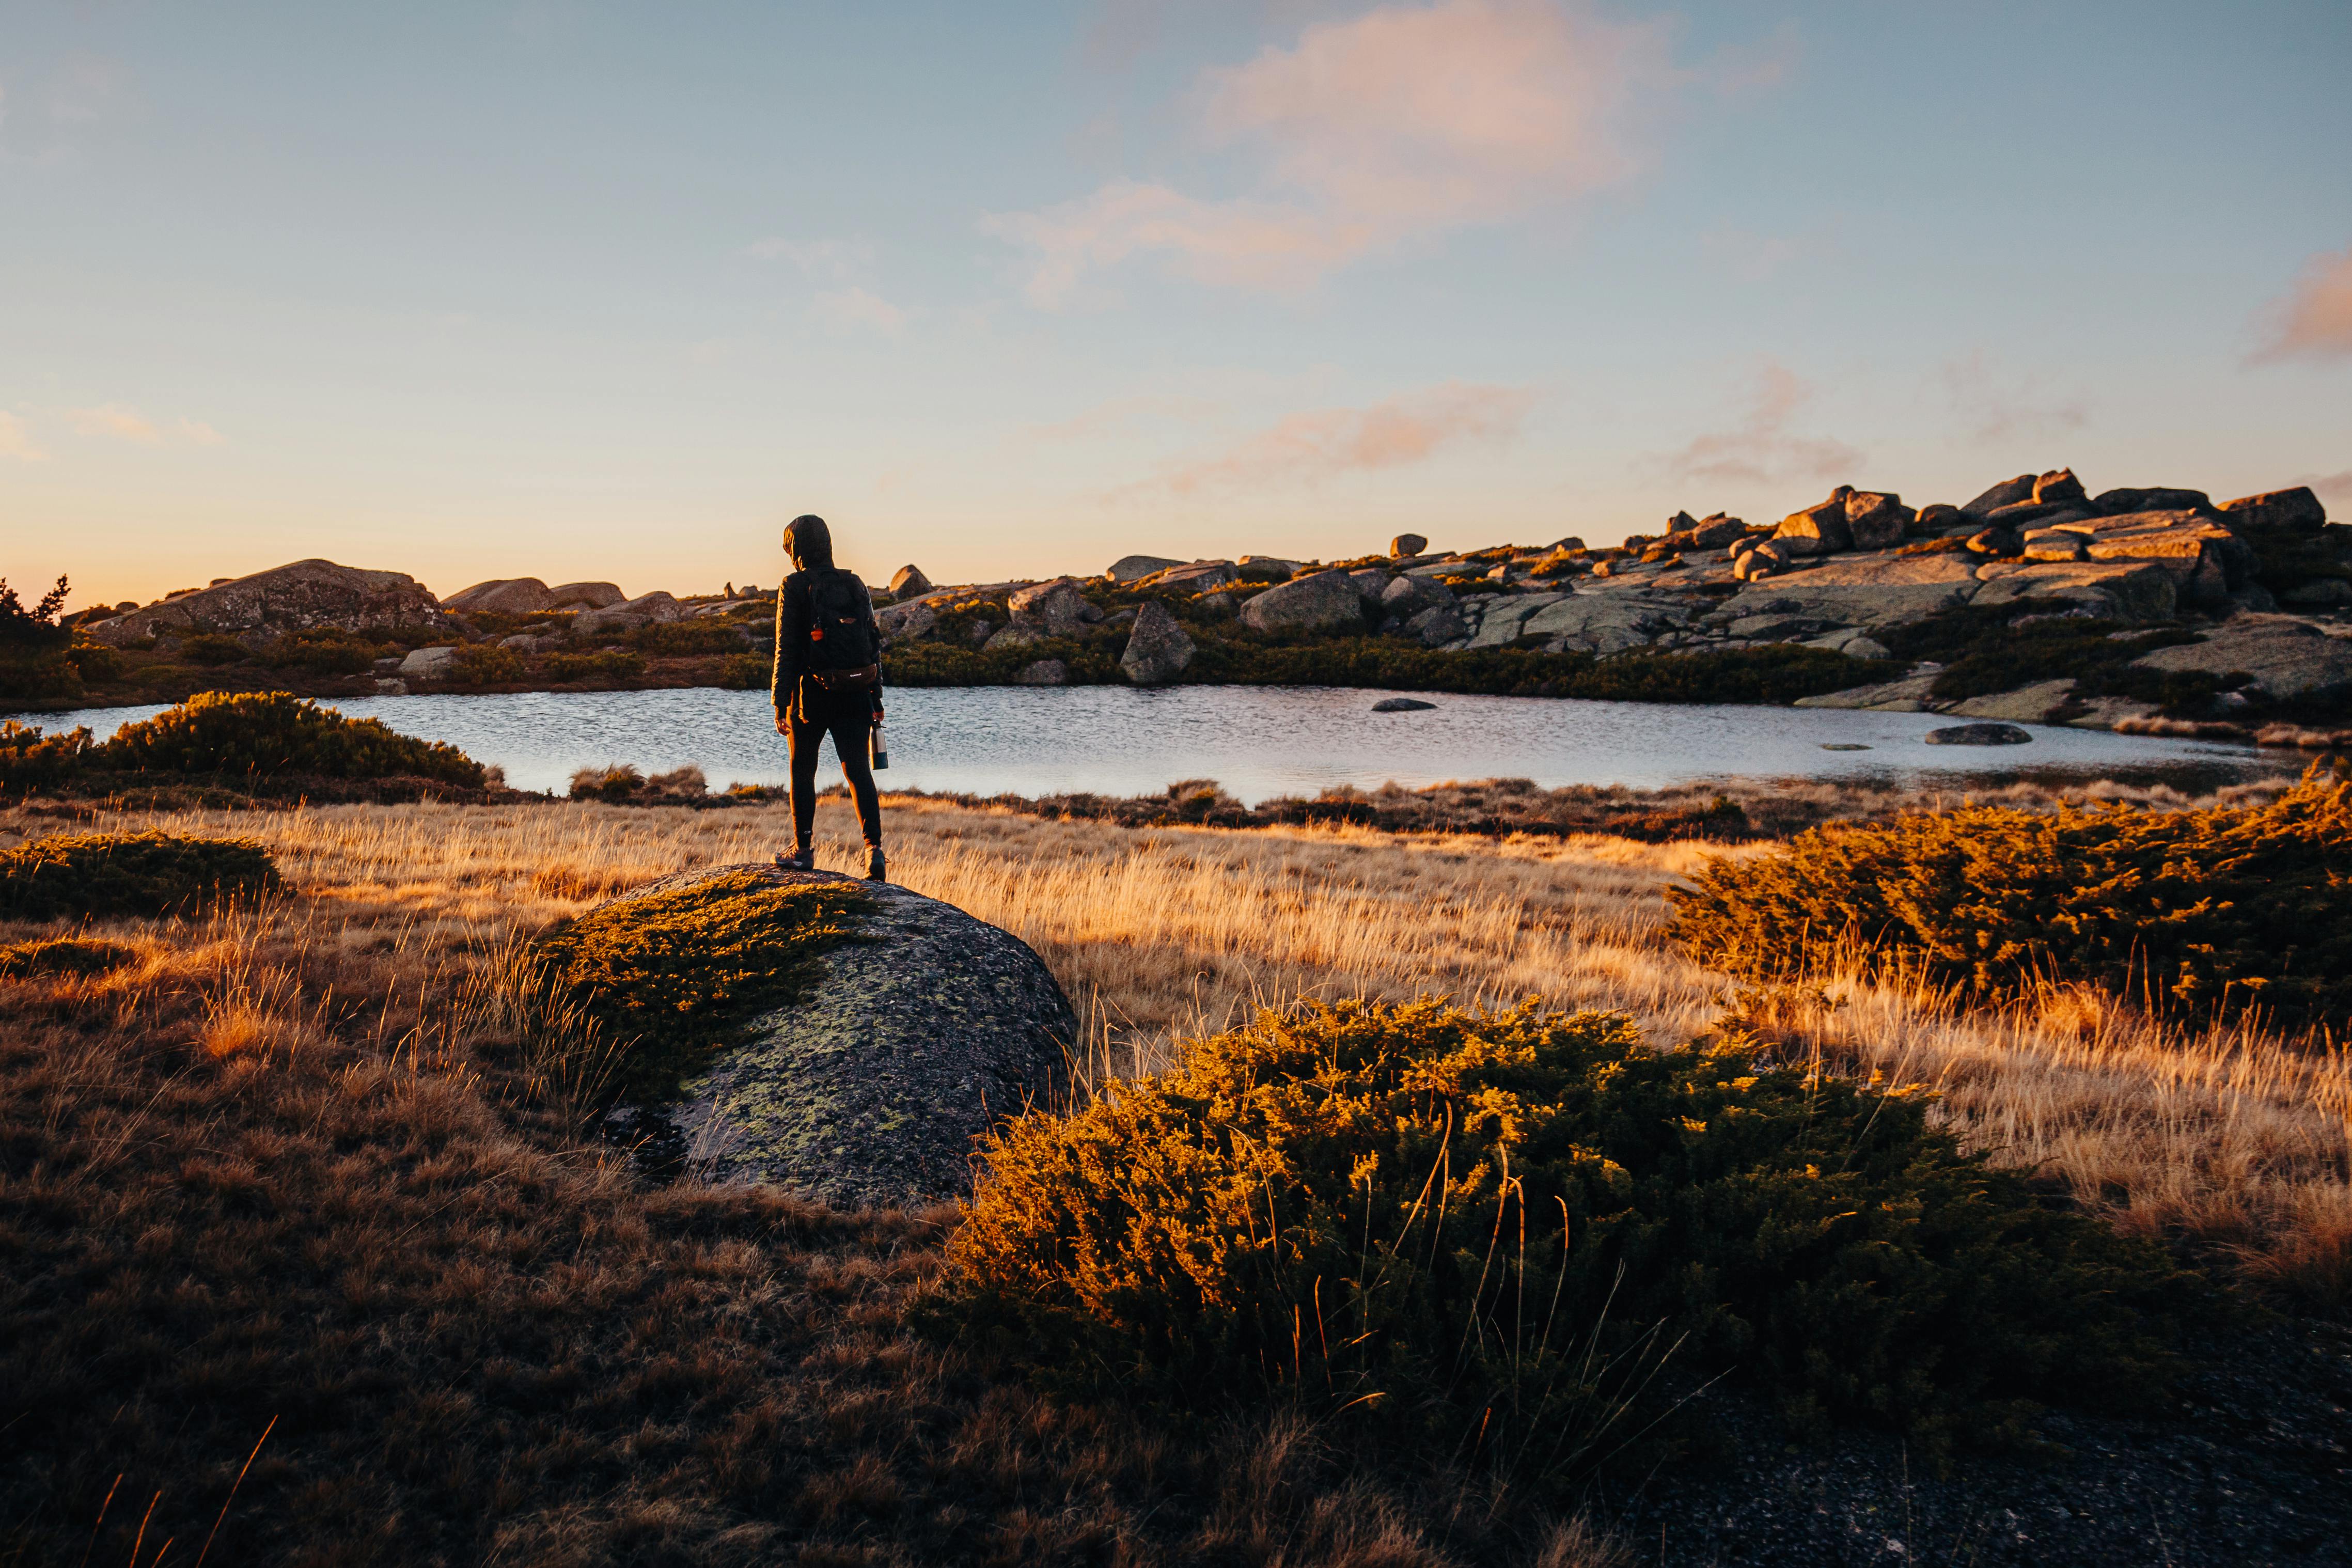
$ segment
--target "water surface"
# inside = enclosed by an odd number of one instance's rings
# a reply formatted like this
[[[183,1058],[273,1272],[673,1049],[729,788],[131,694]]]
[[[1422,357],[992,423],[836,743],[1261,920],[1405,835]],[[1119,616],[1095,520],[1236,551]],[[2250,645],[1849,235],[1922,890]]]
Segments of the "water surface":
[[[1120,795],[1158,792],[1179,779],[1213,778],[1248,804],[1340,785],[1420,784],[1492,777],[1528,777],[1547,787],[1582,783],[1647,787],[1733,776],[1907,779],[1947,786],[2031,773],[2172,779],[2204,787],[2279,767],[2246,746],[2033,725],[2032,744],[1989,748],[1928,747],[1925,733],[1958,721],[1946,715],[1396,693],[1359,689],[1212,687],[1038,689],[985,687],[889,690],[890,788],[1034,795],[1083,791]],[[330,705],[413,735],[452,742],[480,761],[499,764],[516,788],[562,790],[580,766],[629,763],[648,773],[697,763],[714,786],[784,782],[785,757],[765,692],[693,689],[603,693],[440,694],[339,700]],[[47,729],[86,724],[101,738],[162,706],[98,709],[35,718]],[[1374,714],[1371,704],[1389,695],[1413,695],[1436,705],[1428,711]]]

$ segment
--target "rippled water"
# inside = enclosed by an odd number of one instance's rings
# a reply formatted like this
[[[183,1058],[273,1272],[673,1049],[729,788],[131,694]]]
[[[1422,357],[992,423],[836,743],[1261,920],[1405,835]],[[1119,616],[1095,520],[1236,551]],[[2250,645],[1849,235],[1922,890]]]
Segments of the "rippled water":
[[[2276,767],[2245,747],[2033,725],[2032,745],[1989,748],[1927,747],[1921,737],[1955,721],[1946,716],[1719,705],[1696,706],[1422,694],[1433,710],[1385,715],[1370,710],[1384,691],[1320,688],[1034,688],[898,689],[888,692],[889,787],[994,794],[1152,794],[1182,778],[1213,778],[1247,803],[1344,784],[1416,784],[1489,777],[1529,777],[1540,784],[1614,784],[1645,786],[1736,775],[1838,777],[1916,776],[1923,784],[2053,771],[2214,783]],[[786,762],[765,692],[694,689],[630,692],[409,696],[344,700],[331,705],[501,765],[515,787],[560,790],[581,765],[629,763],[649,773],[695,763],[713,784],[783,782]],[[152,706],[83,710],[37,719],[47,728],[87,724],[103,739],[121,724],[163,710]]]

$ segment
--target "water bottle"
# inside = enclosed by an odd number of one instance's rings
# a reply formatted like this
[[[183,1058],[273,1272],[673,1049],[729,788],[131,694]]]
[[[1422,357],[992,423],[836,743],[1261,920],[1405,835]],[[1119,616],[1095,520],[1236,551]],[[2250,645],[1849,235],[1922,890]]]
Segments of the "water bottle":
[[[882,719],[878,714],[873,723],[870,733],[870,756],[871,767],[877,772],[887,770],[889,764],[886,734]]]

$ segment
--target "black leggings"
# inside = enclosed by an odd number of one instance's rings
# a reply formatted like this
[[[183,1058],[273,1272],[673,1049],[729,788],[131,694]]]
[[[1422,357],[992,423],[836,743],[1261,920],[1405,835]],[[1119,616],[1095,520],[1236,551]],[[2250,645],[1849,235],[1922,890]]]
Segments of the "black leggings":
[[[822,742],[829,732],[854,797],[866,845],[878,847],[882,841],[877,792],[869,763],[868,742],[872,726],[872,693],[865,689],[829,692],[811,685],[788,720],[787,731],[796,847],[811,843],[816,799],[814,784]]]

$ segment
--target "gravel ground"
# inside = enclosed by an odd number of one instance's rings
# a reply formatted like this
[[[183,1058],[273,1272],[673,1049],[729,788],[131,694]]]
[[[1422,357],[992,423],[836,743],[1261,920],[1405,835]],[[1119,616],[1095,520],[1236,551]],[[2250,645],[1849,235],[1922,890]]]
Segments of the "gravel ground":
[[[2162,1418],[2123,1421],[2053,1411],[2039,1423],[2042,1433],[2067,1451],[2053,1458],[1963,1456],[1941,1477],[1893,1437],[1845,1431],[1815,1445],[1794,1444],[1774,1414],[1752,1394],[1711,1393],[1700,1428],[1717,1451],[1591,1500],[1643,1563],[1664,1568],[1790,1568],[1871,1563],[2005,1564],[2292,1565],[2352,1564],[2352,1327],[2295,1319],[2210,1339],[2189,1352],[2201,1369],[2185,1381],[2177,1407]]]

